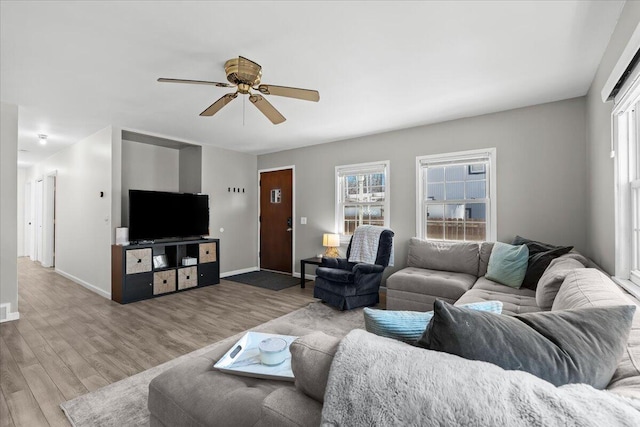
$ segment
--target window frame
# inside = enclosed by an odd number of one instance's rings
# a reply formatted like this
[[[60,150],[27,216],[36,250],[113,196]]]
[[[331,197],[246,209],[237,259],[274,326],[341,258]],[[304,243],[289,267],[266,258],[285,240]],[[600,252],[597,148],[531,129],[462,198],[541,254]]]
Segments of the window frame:
[[[611,116],[611,157],[615,159],[614,163],[615,219],[615,253],[614,279],[623,287],[640,299],[640,229],[640,156],[640,67],[636,67],[615,98]],[[632,127],[636,133],[628,132]],[[635,213],[633,207],[635,203],[636,207]]]
[[[344,235],[344,207],[347,203],[342,200],[342,184],[341,176],[350,173],[357,174],[365,171],[374,170],[378,167],[384,173],[385,185],[385,199],[383,204],[383,208],[385,213],[384,218],[384,227],[390,228],[390,160],[371,162],[335,166],[335,233],[339,234],[341,245],[349,243],[351,235]],[[375,204],[381,204],[376,202]]]
[[[422,164],[431,163],[467,164],[481,158],[488,158],[487,189],[487,196],[484,200],[486,204],[486,213],[487,222],[486,241],[497,242],[497,176],[496,157],[497,151],[495,147],[488,148],[438,154],[417,156],[416,159],[416,238],[425,239],[425,233],[424,226],[426,218],[424,218],[425,208],[425,185],[426,173],[422,173],[428,169]],[[464,240],[444,240],[460,242]],[[470,199],[464,199],[465,203]],[[445,202],[457,202],[454,200]]]

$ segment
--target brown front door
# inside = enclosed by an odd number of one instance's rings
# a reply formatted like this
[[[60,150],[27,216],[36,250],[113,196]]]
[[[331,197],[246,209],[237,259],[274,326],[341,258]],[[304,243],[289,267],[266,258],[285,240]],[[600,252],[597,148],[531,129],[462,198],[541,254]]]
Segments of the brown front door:
[[[260,268],[270,270],[292,273],[292,244],[293,228],[292,205],[292,169],[260,173]]]

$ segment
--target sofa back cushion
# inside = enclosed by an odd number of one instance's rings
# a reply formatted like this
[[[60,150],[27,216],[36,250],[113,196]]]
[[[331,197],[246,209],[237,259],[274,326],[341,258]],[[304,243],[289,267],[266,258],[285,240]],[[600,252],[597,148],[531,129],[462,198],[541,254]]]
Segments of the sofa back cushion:
[[[591,268],[577,269],[568,274],[559,291],[553,303],[552,310],[559,310],[586,307],[608,306],[633,303],[611,279],[597,269]],[[640,310],[636,310],[626,348],[610,383],[607,389],[625,396],[640,399]]]
[[[584,268],[584,265],[576,259],[569,257],[561,257],[553,260],[542,275],[538,282],[536,290],[536,302],[539,307],[544,310],[550,310],[557,294],[567,275],[577,268]]]
[[[427,241],[416,238],[410,238],[408,259],[407,263],[408,267],[413,267],[462,273],[478,276],[479,247],[478,243],[460,242]]]
[[[295,386],[306,395],[320,402],[324,402],[324,396],[330,367],[341,340],[320,331],[317,331],[312,333],[298,338],[290,345],[291,359],[291,367],[295,377]]]
[[[481,242],[479,250],[479,261],[477,277],[481,277],[486,275],[487,270],[489,261],[492,251],[494,244],[493,242]]]

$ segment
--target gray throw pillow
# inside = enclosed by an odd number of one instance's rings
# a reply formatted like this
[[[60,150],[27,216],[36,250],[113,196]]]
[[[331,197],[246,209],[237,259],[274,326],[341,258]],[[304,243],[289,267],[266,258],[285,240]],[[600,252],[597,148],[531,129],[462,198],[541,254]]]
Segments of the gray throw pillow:
[[[489,362],[508,370],[519,370],[528,372],[557,386],[573,383],[585,383],[599,389],[605,388],[609,383],[626,346],[635,309],[633,305],[610,306],[523,314],[514,316],[507,316],[457,307],[436,299],[434,307],[434,315],[417,345],[425,348],[454,354],[468,359]]]

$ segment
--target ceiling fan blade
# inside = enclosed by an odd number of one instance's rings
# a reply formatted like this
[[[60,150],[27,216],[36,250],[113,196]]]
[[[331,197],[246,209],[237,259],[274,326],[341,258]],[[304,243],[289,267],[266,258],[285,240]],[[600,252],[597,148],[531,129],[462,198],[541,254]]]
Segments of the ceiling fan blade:
[[[180,83],[194,84],[207,85],[213,85],[219,87],[232,87],[234,86],[227,83],[214,82],[210,81],[190,80],[180,79],[162,78],[158,78],[157,82]]]
[[[274,124],[279,124],[285,121],[287,119],[279,113],[265,98],[260,95],[250,95],[249,100]]]
[[[310,101],[319,102],[319,91],[298,88],[261,84],[257,89],[263,94],[280,96],[293,98]]]
[[[237,91],[236,93],[226,94],[224,95],[201,113],[200,112],[200,116],[212,116],[238,96]]]

